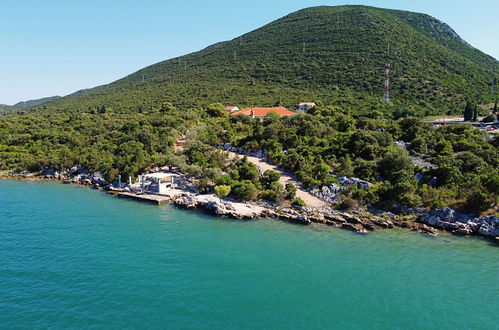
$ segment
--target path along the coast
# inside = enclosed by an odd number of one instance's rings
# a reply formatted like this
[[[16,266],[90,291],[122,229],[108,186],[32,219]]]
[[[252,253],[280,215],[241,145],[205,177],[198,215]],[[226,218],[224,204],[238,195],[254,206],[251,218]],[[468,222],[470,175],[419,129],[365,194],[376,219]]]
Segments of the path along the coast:
[[[307,205],[315,208],[327,205],[327,203],[321,200],[304,189],[303,184],[296,179],[291,173],[283,169],[271,164],[265,160],[255,157],[250,156],[246,156],[248,161],[256,165],[260,172],[263,173],[267,170],[272,170],[277,172],[281,174],[281,177],[279,181],[282,185],[286,185],[288,183],[294,184],[297,188],[296,197],[301,198]],[[239,157],[241,158],[245,156],[232,152],[228,152],[231,157]]]

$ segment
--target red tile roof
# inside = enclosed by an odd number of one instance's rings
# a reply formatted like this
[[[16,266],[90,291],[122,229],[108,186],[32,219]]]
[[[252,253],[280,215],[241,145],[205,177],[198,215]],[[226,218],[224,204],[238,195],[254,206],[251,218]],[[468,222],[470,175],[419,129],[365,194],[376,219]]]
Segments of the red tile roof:
[[[294,112],[290,111],[284,107],[274,107],[272,108],[245,108],[245,109],[233,112],[229,115],[235,116],[236,115],[243,115],[259,117],[265,116],[269,115],[270,112],[274,112],[281,116],[289,116],[294,114]]]
[[[235,106],[229,106],[224,109],[227,111],[231,111],[239,108]]]

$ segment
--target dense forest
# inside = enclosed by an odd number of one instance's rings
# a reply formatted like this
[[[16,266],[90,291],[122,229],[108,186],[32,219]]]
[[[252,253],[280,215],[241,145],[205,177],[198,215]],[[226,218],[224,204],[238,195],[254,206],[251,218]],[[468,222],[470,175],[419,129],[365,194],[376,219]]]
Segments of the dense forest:
[[[499,138],[492,138],[485,132],[466,124],[446,126],[435,128],[415,117],[406,116],[397,120],[376,119],[365,116],[353,116],[337,106],[317,106],[309,112],[287,117],[272,115],[263,120],[242,116],[228,116],[223,110],[223,104],[212,104],[202,109],[180,110],[165,102],[160,111],[146,114],[119,114],[96,113],[44,115],[40,113],[0,117],[0,169],[24,169],[39,171],[48,167],[63,171],[77,163],[92,171],[101,171],[109,181],[115,180],[118,174],[130,177],[156,165],[174,164],[184,172],[200,179],[200,188],[205,192],[224,189],[233,197],[242,200],[262,198],[276,202],[294,198],[293,187],[281,187],[276,173],[259,173],[253,164],[243,161],[231,161],[216,145],[230,143],[249,151],[266,149],[268,159],[275,164],[292,172],[310,188],[336,183],[339,176],[355,177],[374,183],[369,189],[351,189],[345,192],[343,198],[357,204],[395,210],[404,207],[441,207],[447,205],[475,212],[486,211],[496,204],[499,192]],[[173,147],[178,137],[187,134],[188,142],[183,152],[174,152]],[[424,168],[414,163],[414,159],[424,160],[432,166]]]
[[[396,121],[373,119],[365,117],[353,117],[335,107],[317,107],[308,114],[301,114],[289,117],[271,116],[261,121],[242,116],[212,120],[196,133],[196,139],[199,143],[190,145],[186,153],[188,162],[200,166],[197,170],[202,173],[208,168],[214,184],[236,186],[245,180],[250,180],[266,197],[286,194],[285,187],[262,185],[262,178],[255,174],[247,175],[249,163],[244,164],[241,175],[241,165],[228,167],[225,159],[215,155],[218,151],[208,146],[226,143],[242,147],[249,151],[266,149],[268,159],[275,164],[292,172],[309,187],[338,183],[337,178],[341,176],[355,177],[374,183],[369,189],[351,189],[342,196],[364,205],[373,205],[387,209],[399,209],[403,207],[441,207],[449,205],[475,212],[486,211],[496,203],[499,192],[499,138],[492,139],[484,132],[465,124],[435,128],[415,117],[405,117]],[[404,142],[405,148],[400,146],[400,142]]]

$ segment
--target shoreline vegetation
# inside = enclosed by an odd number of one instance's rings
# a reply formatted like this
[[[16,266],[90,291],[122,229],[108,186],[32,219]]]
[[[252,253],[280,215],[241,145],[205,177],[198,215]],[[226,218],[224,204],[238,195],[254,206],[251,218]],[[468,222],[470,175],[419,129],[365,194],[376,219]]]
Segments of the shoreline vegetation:
[[[5,179],[19,180],[26,182],[60,182],[64,184],[77,184],[84,187],[106,190],[107,194],[114,195],[121,198],[128,198],[143,202],[153,203],[158,205],[171,204],[177,207],[190,210],[199,210],[215,216],[249,220],[264,218],[275,218],[290,222],[304,225],[317,224],[323,224],[356,232],[362,234],[380,230],[398,228],[407,229],[424,235],[437,236],[444,230],[455,235],[481,237],[499,244],[499,226],[495,226],[499,221],[496,216],[490,221],[491,225],[485,231],[478,228],[470,230],[463,219],[458,217],[463,216],[450,208],[434,210],[420,214],[398,215],[378,210],[360,210],[345,211],[335,210],[329,202],[315,207],[290,205],[286,206],[280,206],[267,201],[237,201],[231,198],[223,198],[212,193],[200,193],[195,186],[184,185],[177,188],[169,188],[161,194],[153,193],[136,193],[128,189],[116,188],[101,178],[100,174],[82,175],[77,171],[85,170],[78,167],[72,167],[78,169],[72,175],[70,169],[66,174],[62,175],[49,171],[37,173],[12,171],[0,171],[0,180]],[[482,217],[480,222],[487,224]],[[455,216],[453,223],[449,222]]]

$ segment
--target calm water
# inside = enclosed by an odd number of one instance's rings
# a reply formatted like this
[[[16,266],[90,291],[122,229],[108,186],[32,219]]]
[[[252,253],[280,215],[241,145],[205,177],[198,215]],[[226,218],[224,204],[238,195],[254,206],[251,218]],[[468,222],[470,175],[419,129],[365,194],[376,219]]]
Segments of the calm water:
[[[274,220],[242,221],[225,220],[167,206],[160,207],[107,196],[99,191],[53,183],[26,183],[0,180],[0,327],[5,328],[219,328],[397,328],[402,329],[455,328],[493,329],[499,326],[499,248],[483,240],[449,237],[433,239],[402,231],[383,232],[364,236],[332,228],[317,226],[304,227]]]

